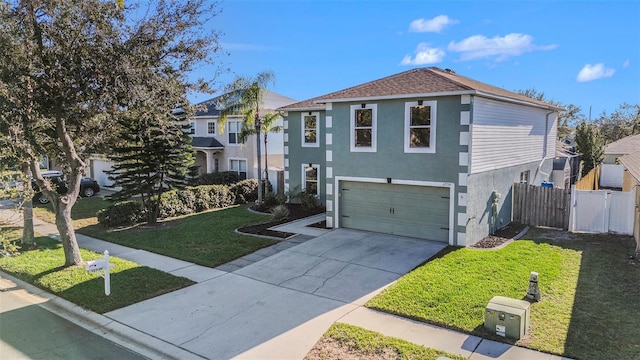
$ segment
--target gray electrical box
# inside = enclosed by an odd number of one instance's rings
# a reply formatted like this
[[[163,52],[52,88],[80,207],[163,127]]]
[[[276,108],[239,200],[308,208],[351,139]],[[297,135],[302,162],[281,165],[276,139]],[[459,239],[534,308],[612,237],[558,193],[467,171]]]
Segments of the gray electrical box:
[[[494,334],[515,339],[519,339],[526,334],[530,319],[530,302],[499,296],[495,296],[490,301],[486,308],[484,325],[485,329]]]

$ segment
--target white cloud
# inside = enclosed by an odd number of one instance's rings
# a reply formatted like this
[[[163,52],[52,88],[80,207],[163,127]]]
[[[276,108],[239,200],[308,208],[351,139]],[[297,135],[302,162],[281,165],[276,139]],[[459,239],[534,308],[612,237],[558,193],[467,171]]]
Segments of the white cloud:
[[[577,76],[576,80],[579,82],[586,82],[606,77],[610,77],[614,75],[616,69],[606,68],[603,63],[598,63],[594,65],[587,64],[582,68]]]
[[[624,62],[622,67],[625,68],[629,67],[630,65],[630,60],[628,59],[626,60],[624,61],[626,62]]]
[[[526,34],[516,33],[512,33],[501,37],[497,36],[492,38],[488,38],[482,35],[475,35],[456,43],[453,41],[448,44],[448,51],[461,52],[461,59],[462,61],[484,58],[496,58],[497,61],[503,61],[513,56],[518,56],[526,52],[545,50],[551,50],[557,48],[557,45],[546,45],[542,46],[533,44],[533,37]]]
[[[409,28],[409,32],[433,32],[438,33],[443,30],[446,26],[451,25],[458,23],[458,21],[450,18],[445,15],[440,15],[428,20],[422,18],[412,21]]]
[[[446,53],[442,49],[436,48],[432,48],[426,43],[419,43],[415,51],[415,57],[412,58],[410,55],[406,55],[403,59],[400,64],[403,65],[419,65],[432,64],[437,63],[442,61]]]

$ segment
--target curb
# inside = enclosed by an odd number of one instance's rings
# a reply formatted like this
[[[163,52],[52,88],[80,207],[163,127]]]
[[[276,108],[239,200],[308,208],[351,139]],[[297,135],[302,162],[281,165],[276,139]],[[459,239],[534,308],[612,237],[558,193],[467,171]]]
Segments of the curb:
[[[194,353],[118,322],[106,316],[90,311],[28,283],[0,270],[0,276],[15,283],[31,294],[47,300],[34,304],[75,324],[91,332],[150,359],[177,359],[198,360],[207,359]]]

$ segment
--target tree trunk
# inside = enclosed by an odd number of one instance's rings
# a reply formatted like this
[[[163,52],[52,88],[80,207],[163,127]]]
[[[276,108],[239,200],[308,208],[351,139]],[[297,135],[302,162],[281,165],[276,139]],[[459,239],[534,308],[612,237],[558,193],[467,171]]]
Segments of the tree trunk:
[[[64,266],[81,265],[83,261],[81,256],[74,229],[73,229],[71,217],[71,210],[74,203],[66,203],[61,199],[67,196],[62,197],[54,196],[53,202],[55,203],[53,207],[56,214],[56,226],[59,232],[65,255],[65,262]]]
[[[265,130],[264,138],[265,137],[264,141],[265,159],[265,167],[264,165],[265,173],[265,179],[267,183],[269,181],[268,164],[268,139],[267,141],[268,134]]]
[[[261,132],[261,125],[259,115],[260,114],[256,113],[255,120],[255,125],[257,137],[256,138],[256,147],[257,145],[256,151],[257,157],[258,179],[257,177],[258,183],[258,195],[257,204],[262,204],[263,197],[263,193],[261,168],[261,138],[260,140]]]
[[[23,172],[25,175],[26,180],[24,184],[26,196],[24,200],[23,207],[23,228],[22,245],[30,245],[34,244],[35,240],[33,220],[33,208],[32,199],[33,195],[31,189],[32,189],[31,178],[29,175],[29,165],[26,161],[23,165]]]

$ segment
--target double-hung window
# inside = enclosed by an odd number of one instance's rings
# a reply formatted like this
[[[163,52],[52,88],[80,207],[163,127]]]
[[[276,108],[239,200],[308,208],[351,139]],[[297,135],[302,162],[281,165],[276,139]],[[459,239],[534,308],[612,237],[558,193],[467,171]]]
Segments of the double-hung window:
[[[306,193],[314,195],[317,197],[319,196],[319,164],[303,164],[302,169],[303,187]]]
[[[214,121],[209,121],[211,122],[207,122],[207,133],[210,134],[215,134],[216,132],[216,122]]]
[[[377,140],[377,104],[360,104],[350,106],[350,150],[353,152],[376,152]]]
[[[243,180],[247,179],[247,161],[243,159],[230,159],[229,162],[229,171],[236,172],[241,180]]]
[[[404,146],[405,153],[435,153],[436,147],[436,101],[418,101],[414,102],[409,102],[405,103]]]
[[[241,130],[241,122],[239,121],[229,121],[228,124],[228,143],[231,144],[238,144],[240,143],[239,138],[239,134]]]
[[[191,134],[195,134],[196,130],[196,123],[192,121],[191,123],[190,121],[190,126],[189,133]]]
[[[302,135],[302,147],[319,147],[319,112],[302,113],[301,125]]]

